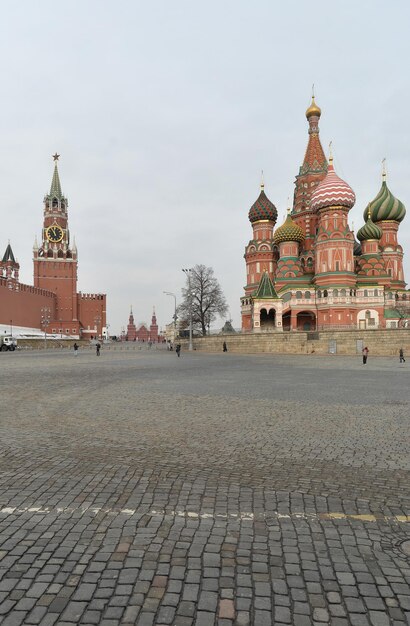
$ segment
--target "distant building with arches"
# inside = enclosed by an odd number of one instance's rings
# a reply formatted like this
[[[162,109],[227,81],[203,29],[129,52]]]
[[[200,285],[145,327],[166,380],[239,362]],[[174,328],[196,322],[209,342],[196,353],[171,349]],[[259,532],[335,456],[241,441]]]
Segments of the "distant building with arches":
[[[242,330],[251,332],[332,329],[361,329],[392,328],[406,325],[405,318],[410,318],[410,293],[406,288],[403,271],[403,251],[397,237],[399,227],[406,214],[404,204],[393,195],[387,185],[385,168],[383,164],[381,188],[374,199],[363,210],[364,223],[357,233],[357,241],[348,223],[348,215],[356,200],[353,189],[335,173],[332,155],[326,159],[319,137],[319,120],[322,112],[312,96],[312,102],[306,113],[309,126],[309,139],[303,162],[296,177],[293,203],[283,224],[276,228],[278,211],[265,193],[263,180],[259,196],[248,213],[254,234],[245,249],[246,275],[245,295],[241,299]]]

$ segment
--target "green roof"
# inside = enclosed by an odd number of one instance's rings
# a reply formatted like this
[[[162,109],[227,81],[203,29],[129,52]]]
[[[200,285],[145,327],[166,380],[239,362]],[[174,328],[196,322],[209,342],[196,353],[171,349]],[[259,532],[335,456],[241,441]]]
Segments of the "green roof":
[[[59,176],[57,165],[57,163],[55,163],[54,171],[50,190],[50,196],[53,197],[60,199],[63,197],[62,194],[61,186]]]
[[[388,319],[400,319],[401,317],[400,312],[395,309],[385,309],[384,312],[384,317]]]
[[[252,295],[254,299],[279,299],[272,282],[266,270],[261,279],[258,287],[256,291]]]

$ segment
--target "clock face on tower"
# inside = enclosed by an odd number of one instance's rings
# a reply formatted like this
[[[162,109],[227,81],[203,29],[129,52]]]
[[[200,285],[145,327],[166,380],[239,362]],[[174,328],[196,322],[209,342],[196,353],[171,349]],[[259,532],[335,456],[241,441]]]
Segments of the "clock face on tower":
[[[45,232],[46,232],[46,236],[49,241],[55,243],[56,243],[60,242],[63,238],[63,231],[60,226],[56,225],[58,224],[52,224],[54,225],[48,227]]]

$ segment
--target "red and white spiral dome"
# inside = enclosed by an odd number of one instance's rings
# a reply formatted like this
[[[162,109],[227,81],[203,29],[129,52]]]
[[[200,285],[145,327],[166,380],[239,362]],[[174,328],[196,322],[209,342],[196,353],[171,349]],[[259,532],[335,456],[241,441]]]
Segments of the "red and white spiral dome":
[[[351,209],[355,203],[356,198],[352,188],[335,173],[333,166],[332,159],[329,159],[329,163],[327,175],[318,185],[312,195],[310,204],[310,208],[315,211],[324,208],[334,206],[340,206]]]

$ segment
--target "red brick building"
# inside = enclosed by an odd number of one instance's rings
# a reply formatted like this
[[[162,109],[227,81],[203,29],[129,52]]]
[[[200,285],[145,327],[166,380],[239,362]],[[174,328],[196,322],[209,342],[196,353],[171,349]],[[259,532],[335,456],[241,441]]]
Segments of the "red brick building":
[[[19,282],[19,267],[9,243],[0,265],[0,324],[9,324],[12,319],[14,327],[44,330],[44,321],[47,320],[47,333],[83,338],[101,337],[106,324],[106,294],[83,294],[77,290],[78,254],[74,239],[71,237],[68,222],[68,200],[62,193],[57,164],[59,154],[54,156],[55,164],[50,191],[44,199],[43,225],[40,245],[36,239],[33,249],[34,277],[34,286],[24,285]]]
[[[394,196],[387,186],[384,166],[381,187],[375,198],[363,210],[364,224],[357,233],[357,242],[348,223],[349,212],[356,202],[355,194],[349,185],[338,176],[334,169],[332,155],[326,160],[319,136],[319,121],[322,112],[313,99],[306,113],[308,124],[308,143],[303,162],[296,177],[293,205],[284,223],[276,229],[277,209],[265,194],[263,183],[258,198],[248,212],[254,235],[245,248],[246,276],[245,296],[241,297],[242,330],[257,332],[264,330],[309,330],[339,328],[383,328],[400,326],[410,293],[405,288],[403,269],[403,250],[397,239],[398,228],[406,213],[403,203]]]
[[[149,329],[145,323],[141,323],[137,326],[135,325],[132,307],[131,308],[128,325],[127,326],[127,332],[123,334],[122,339],[125,341],[136,341],[157,343],[162,341],[163,337],[159,335],[159,330],[155,312],[155,308],[153,311],[150,328]]]

